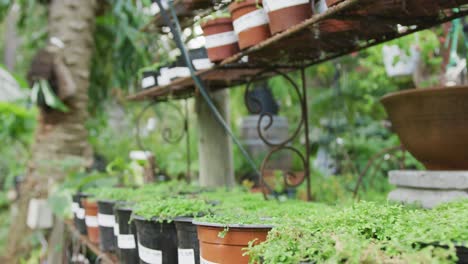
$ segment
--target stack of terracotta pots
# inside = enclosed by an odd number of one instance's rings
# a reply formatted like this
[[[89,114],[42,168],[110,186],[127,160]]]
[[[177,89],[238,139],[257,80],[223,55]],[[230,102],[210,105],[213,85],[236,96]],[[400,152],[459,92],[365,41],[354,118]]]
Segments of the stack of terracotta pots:
[[[206,47],[208,50],[208,56],[212,62],[219,62],[229,57],[234,55],[240,51],[256,45],[264,41],[273,35],[284,31],[306,20],[312,16],[312,6],[310,0],[235,0],[229,6],[230,15],[211,19],[201,24],[206,40]]]

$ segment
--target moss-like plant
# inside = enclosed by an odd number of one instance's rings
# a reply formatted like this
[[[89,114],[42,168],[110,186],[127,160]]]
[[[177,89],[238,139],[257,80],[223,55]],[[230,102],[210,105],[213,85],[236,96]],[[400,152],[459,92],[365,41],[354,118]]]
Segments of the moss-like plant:
[[[207,203],[203,200],[193,198],[189,199],[181,197],[177,197],[179,198],[174,198],[142,202],[137,205],[134,211],[134,215],[142,217],[147,220],[153,219],[162,222],[169,222],[173,221],[176,217],[193,217],[210,214],[213,206]]]
[[[308,261],[318,263],[413,263],[454,263],[456,259],[454,247],[454,242],[468,242],[468,200],[443,205],[433,210],[426,210],[404,207],[399,205],[381,204],[362,202],[351,207],[341,208],[330,208],[322,213],[294,217],[288,216],[276,223],[275,228],[270,232],[266,242],[258,245],[251,245],[247,252],[252,262],[261,260],[265,263],[297,263],[301,261]],[[435,245],[445,245],[445,248]]]

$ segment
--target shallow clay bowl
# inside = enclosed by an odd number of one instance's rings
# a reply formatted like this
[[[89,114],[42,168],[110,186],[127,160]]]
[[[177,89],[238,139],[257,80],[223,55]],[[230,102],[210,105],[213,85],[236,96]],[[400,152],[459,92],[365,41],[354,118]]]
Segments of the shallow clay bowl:
[[[459,86],[455,87],[421,89],[415,89],[389,94],[381,99],[392,123],[393,130],[397,133],[404,147],[430,170],[468,170],[468,86]]]

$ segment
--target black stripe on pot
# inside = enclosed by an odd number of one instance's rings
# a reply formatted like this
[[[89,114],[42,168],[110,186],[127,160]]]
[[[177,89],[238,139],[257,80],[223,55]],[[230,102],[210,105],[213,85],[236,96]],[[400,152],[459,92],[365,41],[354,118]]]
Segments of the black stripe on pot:
[[[118,232],[118,237],[117,241],[118,253],[120,263],[126,263],[133,264],[139,263],[138,249],[136,235],[136,230],[135,221],[130,221],[133,210],[131,205],[125,204],[119,204],[114,209],[116,217],[116,228]]]
[[[174,222],[169,223],[167,222],[158,222],[157,219],[147,220],[141,217],[133,215],[132,218],[136,225],[139,256],[141,264],[154,264],[158,263],[167,264],[178,264],[177,234]]]
[[[82,199],[87,197],[87,195],[82,193],[76,193],[76,194],[72,196],[73,203],[76,203],[74,211],[74,224],[75,226],[82,235],[87,235],[87,230],[85,220],[85,213],[84,208],[82,203]]]
[[[157,71],[145,71],[142,73],[141,88],[143,89],[147,89],[153,87],[158,86],[158,82],[157,79],[159,75],[159,70]]]
[[[98,221],[100,236],[100,247],[102,251],[106,252],[110,252],[115,251],[116,247],[116,238],[114,234],[115,217],[113,209],[115,205],[115,201],[110,201],[100,200],[97,201],[98,207]]]
[[[194,218],[184,217],[179,217],[174,220],[176,227],[177,232],[178,252],[178,258],[179,264],[200,264],[200,259],[199,242],[197,234],[197,227],[192,222]]]

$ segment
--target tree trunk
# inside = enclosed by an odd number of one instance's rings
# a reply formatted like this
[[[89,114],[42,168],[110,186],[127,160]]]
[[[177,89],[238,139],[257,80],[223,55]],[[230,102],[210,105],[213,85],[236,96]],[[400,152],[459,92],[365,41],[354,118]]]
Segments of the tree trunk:
[[[65,177],[63,162],[71,163],[78,168],[91,165],[92,159],[92,150],[87,141],[87,132],[85,125],[88,115],[87,108],[90,64],[93,48],[93,35],[95,19],[95,11],[96,5],[95,0],[52,0],[49,7],[49,38],[59,38],[65,45],[62,51],[64,61],[71,73],[77,89],[76,93],[65,101],[70,110],[67,114],[49,110],[42,110],[39,115],[36,132],[26,179],[20,190],[20,198],[18,204],[19,210],[12,222],[9,234],[9,244],[8,251],[11,263],[18,263],[18,256],[30,254],[31,245],[29,235],[31,231],[26,225],[28,203],[31,198],[44,198],[48,196],[48,191],[52,185],[63,181]],[[50,244],[49,248],[58,248],[63,245]]]
[[[234,175],[233,157],[232,150],[232,144],[228,135],[216,119],[203,99],[199,97],[196,102],[199,136],[200,185],[208,187],[233,186],[235,182]],[[230,123],[229,101],[228,90],[213,93],[212,99],[228,124]]]
[[[4,37],[5,42],[4,55],[4,63],[6,67],[10,72],[14,71],[16,60],[16,52],[18,45],[17,29],[17,24],[19,17],[19,12],[20,8],[18,4],[14,3],[11,7],[6,18],[6,29],[4,34],[5,38]]]

